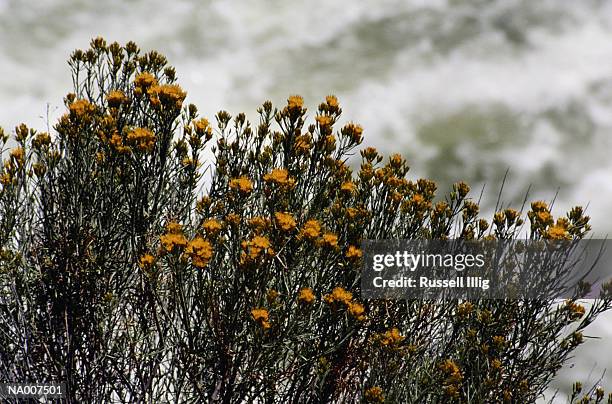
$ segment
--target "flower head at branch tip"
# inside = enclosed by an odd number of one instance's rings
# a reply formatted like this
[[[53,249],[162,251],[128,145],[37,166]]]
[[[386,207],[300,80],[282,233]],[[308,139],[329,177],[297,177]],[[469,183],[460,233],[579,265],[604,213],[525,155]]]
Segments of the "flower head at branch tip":
[[[213,253],[213,248],[211,243],[207,240],[199,236],[196,237],[188,243],[186,248],[185,253],[191,258],[193,265],[199,268],[204,268],[208,263],[212,257]]]
[[[242,177],[235,178],[230,180],[229,185],[230,188],[244,194],[246,194],[250,193],[253,189],[253,185],[251,181],[248,177],[244,176],[240,176]]]
[[[251,310],[251,315],[255,322],[257,323],[265,330],[270,329],[271,325],[269,321],[269,314],[267,310],[263,308],[255,308]]]
[[[298,302],[303,303],[301,304],[309,305],[313,303],[315,299],[314,291],[310,288],[301,288],[298,294]]]

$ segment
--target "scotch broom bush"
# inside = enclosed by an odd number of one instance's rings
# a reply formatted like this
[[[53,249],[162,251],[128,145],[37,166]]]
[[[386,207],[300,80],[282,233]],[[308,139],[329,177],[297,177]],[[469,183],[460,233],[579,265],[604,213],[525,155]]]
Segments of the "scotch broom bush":
[[[242,114],[217,113],[214,124],[199,115],[195,105],[184,105],[185,91],[177,84],[175,70],[156,52],[143,53],[131,42],[123,46],[97,38],[86,51],[75,50],[69,61],[75,89],[65,97],[66,111],[49,135],[21,125],[14,132],[15,147],[6,149],[9,136],[4,133],[0,180],[0,381],[67,382],[66,403],[160,402],[292,402],[451,403],[534,402],[577,346],[584,342],[583,329],[612,305],[612,289],[586,309],[575,298],[564,302],[507,300],[441,301],[363,300],[359,294],[363,239],[513,239],[529,219],[530,239],[582,239],[589,230],[588,218],[579,206],[555,221],[546,202],[533,202],[529,211],[507,209],[496,213],[492,221],[483,220],[465,182],[456,184],[448,194],[436,197],[436,185],[427,179],[409,180],[407,162],[398,154],[386,159],[373,148],[361,149],[361,168],[355,173],[346,162],[362,143],[362,128],[353,122],[337,127],[342,110],[335,96],[327,96],[309,122],[301,96],[291,96],[280,110],[265,101],[255,126]],[[602,401],[605,392],[576,385],[573,400]]]

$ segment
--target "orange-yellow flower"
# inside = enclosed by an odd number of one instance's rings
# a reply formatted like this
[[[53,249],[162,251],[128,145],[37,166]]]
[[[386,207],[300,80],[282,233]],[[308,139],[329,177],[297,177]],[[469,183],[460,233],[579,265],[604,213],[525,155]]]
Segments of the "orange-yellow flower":
[[[241,223],[241,219],[240,215],[233,213],[231,213],[227,215],[225,219],[227,223],[229,223],[235,226],[236,226]]]
[[[156,137],[150,129],[137,127],[130,131],[127,135],[127,142],[135,146],[138,150],[146,152],[151,152],[155,145]]]
[[[312,240],[320,236],[321,230],[321,226],[319,222],[315,219],[311,219],[306,222],[300,231],[300,237]]]
[[[330,95],[326,96],[326,102],[328,106],[335,109],[336,108],[340,105],[339,104],[337,97],[334,95]]]
[[[22,147],[19,147],[12,149],[10,153],[10,157],[18,166],[22,166],[24,163],[25,155],[25,151]]]
[[[244,245],[247,251],[247,255],[251,260],[255,260],[263,254],[273,254],[270,242],[268,238],[264,236],[256,236]]]
[[[456,383],[460,382],[463,378],[463,376],[459,367],[453,360],[447,359],[441,363],[439,367],[441,371],[447,375],[446,383]]]
[[[168,252],[172,252],[176,249],[180,249],[186,247],[188,242],[182,233],[182,226],[175,222],[170,222],[167,226],[167,232],[160,237],[160,241],[164,249]]]
[[[275,168],[270,173],[266,174],[263,178],[266,182],[270,182],[280,186],[287,186],[291,187],[295,184],[295,180],[289,177],[287,169]]]
[[[342,184],[340,188],[341,190],[342,191],[351,194],[355,192],[356,191],[356,187],[354,183],[351,181],[347,181]]]
[[[297,137],[296,138],[294,146],[295,149],[297,154],[302,155],[308,153],[311,147],[312,147],[311,140],[310,136],[308,134],[304,134]]]
[[[266,294],[266,300],[267,300],[269,304],[273,304],[277,299],[280,295],[281,294],[277,291],[273,289],[269,289]]]
[[[470,302],[463,302],[457,306],[457,314],[461,317],[465,317],[471,314],[473,310],[473,304]]]
[[[142,269],[146,269],[151,267],[153,266],[155,262],[155,257],[152,255],[147,253],[143,255],[142,255],[139,260],[139,265]]]
[[[275,214],[275,218],[278,226],[284,231],[290,231],[294,230],[296,226],[296,222],[292,215],[290,213],[286,212],[276,212]]]
[[[217,220],[213,218],[206,220],[202,225],[202,227],[207,233],[212,234],[216,234],[221,231],[223,227],[221,223]]]
[[[314,291],[310,288],[301,288],[298,294],[298,301],[301,303],[306,304],[308,305],[313,303],[315,299]]]
[[[353,219],[356,217],[357,217],[358,213],[359,213],[357,209],[352,207],[348,207],[350,208],[346,208],[346,214],[348,218]]]
[[[252,228],[254,233],[259,234],[263,232],[268,229],[270,224],[269,220],[263,217],[259,216],[255,216],[248,220],[248,224]]]
[[[79,118],[84,118],[91,114],[95,111],[95,106],[91,104],[88,100],[83,99],[79,99],[70,104],[69,109],[71,114]]]
[[[570,300],[567,300],[565,305],[565,309],[569,312],[569,316],[572,320],[576,320],[580,318],[585,314],[585,310],[584,306],[581,305],[574,302]]]
[[[194,239],[189,242],[185,251],[186,253],[192,260],[193,265],[199,268],[204,268],[208,263],[212,257],[213,253],[213,249],[211,243],[200,236],[196,236]]]
[[[348,249],[346,255],[347,258],[352,260],[361,258],[363,254],[362,250],[352,245],[348,247]]]
[[[107,102],[110,108],[111,107],[118,108],[120,105],[127,101],[127,98],[123,92],[118,90],[111,90],[106,97]]]
[[[360,125],[352,123],[348,123],[348,124],[344,126],[341,132],[343,135],[349,137],[352,141],[357,143],[361,142],[362,138],[363,129]],[[374,150],[375,152],[375,149],[369,148],[371,150],[369,151]]]
[[[325,246],[329,247],[334,248],[338,246],[338,236],[332,233],[325,233],[322,238],[323,244]]]
[[[381,388],[377,386],[375,386],[368,388],[365,392],[364,396],[365,396],[367,402],[372,403],[384,403],[385,399],[385,397]]]
[[[567,240],[571,239],[568,229],[569,223],[564,219],[562,218],[557,220],[557,223],[549,228],[546,232],[545,236],[547,239],[558,240]]]
[[[289,110],[298,110],[302,108],[303,106],[303,102],[304,102],[302,97],[298,95],[293,95],[289,97],[287,101]]]
[[[167,107],[180,108],[186,96],[186,94],[179,85],[173,84],[165,84],[161,85],[154,85],[150,87],[147,93],[151,102],[154,106],[158,106],[160,104]]]
[[[230,188],[246,194],[246,193],[250,193],[253,189],[253,185],[249,178],[245,176],[241,176],[241,177],[230,180],[229,184]]]
[[[532,202],[531,207],[534,212],[548,211],[549,209],[547,203],[542,201],[535,201],[537,202]]]
[[[552,222],[552,215],[547,211],[540,211],[538,212],[537,213],[537,218],[543,223],[548,224],[546,223]]]
[[[330,126],[332,122],[332,118],[330,116],[324,115],[317,115],[315,119],[319,124],[321,127],[325,127]]]
[[[137,74],[134,81],[135,86],[142,89],[146,89],[152,86],[157,84],[157,79],[151,74],[147,72],[143,72],[138,74]]]
[[[202,118],[194,122],[194,127],[196,131],[199,135],[210,134],[212,133],[212,128],[209,122],[206,118]]]
[[[381,345],[388,346],[397,345],[401,343],[404,339],[405,337],[402,336],[397,328],[390,328],[392,329],[386,331],[385,333],[380,336],[380,341]]]
[[[12,182],[12,178],[10,174],[9,173],[5,173],[0,176],[0,183],[5,186],[11,184]]]
[[[359,303],[355,302],[350,302],[348,305],[348,310],[349,314],[359,321],[361,321],[365,320],[365,318],[364,314],[365,310],[363,306]]]
[[[268,311],[266,309],[262,308],[255,308],[251,310],[251,312],[252,318],[264,329],[270,329],[269,315]]]
[[[131,151],[131,147],[123,145],[123,140],[121,136],[117,133],[114,133],[109,141],[109,143],[114,150],[121,154],[128,153]]]
[[[351,302],[353,297],[351,292],[347,291],[341,287],[335,287],[332,292],[324,297],[324,301],[329,304],[337,302],[343,303],[343,304],[347,305]]]

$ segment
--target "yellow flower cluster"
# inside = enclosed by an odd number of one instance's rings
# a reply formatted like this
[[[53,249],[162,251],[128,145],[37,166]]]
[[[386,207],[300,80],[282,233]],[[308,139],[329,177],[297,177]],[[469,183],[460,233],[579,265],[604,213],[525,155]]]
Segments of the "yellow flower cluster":
[[[499,349],[502,349],[506,344],[506,340],[504,336],[498,335],[492,338],[493,345]]]
[[[111,137],[109,141],[110,146],[119,153],[123,154],[131,152],[131,148],[129,146],[125,146],[123,142],[123,139],[119,133],[115,132]]]
[[[221,231],[223,227],[221,223],[217,220],[213,218],[211,218],[203,222],[202,227],[207,233],[211,235],[215,235]]]
[[[23,123],[22,123],[17,127],[15,129],[15,137],[18,142],[21,142],[26,140],[28,136],[28,135],[33,134],[33,130],[28,130],[28,126]]]
[[[269,329],[271,325],[270,326],[269,318],[269,314],[267,310],[263,308],[255,308],[251,310],[251,312],[252,318],[265,330]]]
[[[355,143],[360,143],[362,140],[363,128],[359,125],[351,122],[347,124],[342,128],[341,132],[343,136],[347,137],[353,141]]]
[[[319,115],[315,117],[316,122],[318,123],[321,128],[327,128],[331,126],[333,121],[333,120],[330,116],[326,115]]]
[[[358,216],[359,212],[359,210],[355,208],[351,207],[347,207],[349,208],[346,208],[346,216],[350,219],[354,219]]]
[[[208,137],[212,135],[212,128],[208,120],[204,118],[202,118],[194,122],[194,127],[197,134],[201,136],[205,135]]]
[[[347,251],[346,253],[346,257],[350,260],[355,260],[360,258],[364,255],[363,254],[362,250],[356,247],[351,245],[352,246],[349,246]]]
[[[396,346],[400,344],[405,338],[405,337],[401,335],[398,329],[394,327],[384,333],[380,335],[379,340],[380,344],[384,346]]]
[[[18,147],[13,149],[12,149],[10,153],[10,158],[18,167],[22,167],[25,161],[25,151],[22,147]]]
[[[34,172],[38,177],[42,177],[45,173],[47,170],[46,166],[44,164],[38,163],[34,163],[32,167],[34,171]]]
[[[157,79],[151,73],[147,72],[143,72],[136,75],[134,79],[134,87],[141,91],[138,95],[142,94],[142,90],[146,90],[148,88],[157,84]]]
[[[355,184],[351,181],[346,181],[348,182],[345,182],[341,185],[340,190],[346,193],[350,194],[354,194],[356,190],[356,188]]]
[[[286,212],[275,212],[275,217],[277,225],[282,230],[287,232],[292,231],[296,228],[296,221],[290,213]]]
[[[321,232],[321,226],[319,222],[315,219],[311,219],[306,222],[300,231],[299,237],[304,239],[313,240],[320,236]]]
[[[324,301],[329,304],[333,303],[338,302],[348,305],[352,300],[353,296],[351,292],[347,291],[341,287],[335,287],[332,291],[332,293],[324,296]]]
[[[250,226],[255,234],[260,234],[268,230],[271,224],[269,220],[261,216],[257,216],[250,218],[248,221],[249,226]]]
[[[292,188],[295,184],[295,180],[289,176],[287,169],[275,168],[268,174],[264,175],[263,179],[267,182],[276,184],[277,186],[284,187]]]
[[[151,152],[155,145],[156,137],[150,129],[137,127],[130,131],[127,135],[127,142],[133,145],[139,150],[145,152]]]
[[[33,146],[36,148],[40,148],[40,147],[49,145],[51,141],[50,135],[46,132],[42,132],[37,134],[33,141]]]
[[[0,177],[0,184],[1,184],[5,186],[9,185],[12,183],[13,179],[10,173],[3,173]]]
[[[323,246],[331,248],[337,248],[338,246],[338,236],[332,233],[325,233],[322,238],[322,242]]]
[[[273,289],[269,289],[266,294],[266,300],[267,300],[269,304],[274,304],[280,295],[281,294],[277,291]]]
[[[359,303],[355,302],[351,302],[348,306],[348,310],[349,314],[359,321],[364,321],[365,319],[365,310],[364,306]]]
[[[305,135],[300,135],[296,137],[294,145],[294,148],[297,155],[306,155],[310,150],[312,146],[312,140],[310,135],[308,134],[303,134]]]
[[[179,85],[173,84],[165,84],[161,85],[152,85],[147,92],[150,102],[154,107],[158,107],[161,105],[165,107],[180,109],[185,98],[186,94]]]
[[[336,109],[339,107],[339,103],[337,97],[334,95],[329,95],[327,96],[326,97],[326,103],[329,108]]]
[[[531,211],[528,212],[528,217],[531,222],[531,226],[533,230],[538,230],[542,232],[549,226],[553,225],[554,220],[551,214],[548,206],[545,202],[541,201],[531,203]]]
[[[212,257],[213,253],[213,248],[210,242],[199,236],[197,236],[188,243],[185,252],[191,259],[193,265],[199,268],[204,268],[208,263]]]
[[[71,115],[80,119],[88,118],[92,114],[95,112],[95,106],[87,100],[83,99],[79,99],[70,104],[69,107],[70,113]]]
[[[452,383],[460,382],[464,378],[459,367],[452,359],[447,359],[441,363],[439,367],[441,371],[447,375],[447,382]]]
[[[160,241],[163,248],[166,252],[172,252],[178,249],[181,249],[187,246],[188,242],[182,232],[182,226],[175,222],[170,222],[167,226],[166,233],[160,236]]]
[[[231,213],[227,215],[225,219],[227,223],[231,224],[229,225],[237,226],[241,221],[241,216],[235,213]]]
[[[368,403],[384,403],[385,401],[385,397],[381,388],[377,386],[374,386],[367,389],[364,394],[365,398]]]
[[[324,301],[330,305],[339,304],[346,306],[347,310],[351,316],[355,318],[359,321],[365,320],[365,310],[363,306],[359,303],[352,301],[353,297],[352,293],[348,291],[341,287],[337,287],[333,289],[332,293],[324,296]]]
[[[118,90],[111,90],[106,97],[107,102],[110,108],[118,108],[124,103],[127,101],[127,98],[123,92]]]
[[[453,397],[458,397],[460,384],[463,380],[463,376],[461,371],[459,367],[454,361],[450,359],[445,359],[439,366],[440,371],[444,374],[445,378],[444,384],[445,382],[444,390],[447,395]]]
[[[288,104],[287,106],[290,111],[301,110],[303,106],[304,102],[303,97],[302,97],[298,95],[292,95],[287,99]]]
[[[240,176],[242,177],[232,179],[230,180],[229,185],[231,189],[236,190],[242,193],[246,194],[250,193],[253,189],[253,185],[249,178],[245,176]]]
[[[564,308],[568,313],[571,320],[577,320],[581,318],[585,313],[585,307],[571,300],[566,300],[564,307]]]
[[[569,225],[569,221],[565,218],[558,218],[556,224],[548,228],[544,236],[545,238],[553,240],[570,240],[571,236],[568,231]]]
[[[188,167],[192,169],[196,169],[195,168],[200,166],[200,162],[198,159],[194,159],[186,157],[185,157],[181,160],[181,164],[185,167]]]
[[[147,253],[143,255],[142,255],[139,260],[139,266],[143,269],[148,269],[152,267],[153,266],[155,262],[155,257],[152,255]]]
[[[298,302],[308,305],[313,303],[315,299],[314,291],[310,288],[301,288],[298,294]]]
[[[246,259],[255,260],[263,255],[272,255],[274,252],[272,248],[271,249],[271,244],[268,238],[264,236],[254,236],[250,241],[242,243],[243,248],[247,251],[243,253],[243,260]]]

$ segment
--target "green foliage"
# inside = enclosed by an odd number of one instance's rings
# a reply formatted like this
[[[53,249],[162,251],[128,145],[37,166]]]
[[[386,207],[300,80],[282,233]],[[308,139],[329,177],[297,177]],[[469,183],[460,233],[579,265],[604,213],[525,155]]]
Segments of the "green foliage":
[[[70,59],[75,92],[66,96],[67,113],[58,120],[53,134],[37,133],[23,125],[15,130],[16,149],[3,151],[0,196],[0,381],[64,381],[68,384],[67,402],[363,402],[531,402],[541,395],[556,372],[584,339],[581,331],[612,304],[610,294],[586,309],[576,301],[396,301],[360,299],[361,241],[365,239],[516,238],[528,217],[531,238],[580,239],[589,231],[588,219],[579,207],[555,221],[546,203],[534,201],[528,213],[509,209],[497,213],[491,223],[479,217],[479,207],[469,196],[469,187],[461,182],[436,202],[436,185],[427,179],[409,180],[407,162],[396,154],[385,160],[374,148],[362,149],[360,170],[354,174],[346,161],[362,141],[362,127],[352,123],[336,128],[342,111],[334,95],[318,106],[313,123],[307,124],[302,97],[292,96],[280,111],[266,101],[259,110],[259,122],[254,128],[243,114],[217,113],[217,130],[190,105],[182,106],[186,94],[175,82],[175,70],[156,52],[142,54],[133,42],[123,46],[96,38],[88,51],[75,51]],[[211,156],[209,165],[203,166],[204,155]]]

